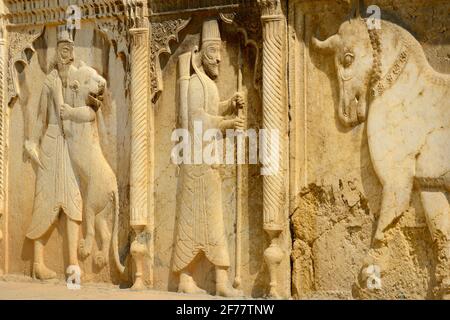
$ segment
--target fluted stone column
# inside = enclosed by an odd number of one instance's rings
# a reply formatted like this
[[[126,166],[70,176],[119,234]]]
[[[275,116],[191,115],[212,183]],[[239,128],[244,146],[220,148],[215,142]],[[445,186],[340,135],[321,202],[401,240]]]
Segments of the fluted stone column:
[[[263,178],[263,226],[270,239],[270,246],[264,251],[264,256],[270,275],[270,284],[269,297],[279,297],[277,277],[278,267],[285,254],[280,244],[280,235],[286,226],[285,217],[287,199],[286,192],[286,181],[288,177],[286,173],[287,165],[287,140],[288,114],[286,90],[286,22],[281,10],[280,0],[258,0],[261,7],[261,17],[263,28],[263,89],[262,94],[263,102],[263,128],[268,136],[274,133],[278,136],[278,144],[271,140],[263,146],[265,154],[270,156],[269,163],[263,164],[269,167]]]
[[[133,289],[139,290],[146,288],[143,281],[144,263],[144,258],[154,248],[148,248],[148,233],[145,231],[149,224],[149,196],[151,196],[148,185],[152,183],[149,178],[150,174],[150,133],[149,126],[151,123],[149,104],[150,101],[149,94],[149,24],[145,16],[136,27],[129,30],[131,39],[130,57],[131,87],[131,158],[130,181],[130,195],[131,217],[130,223],[136,234],[136,238],[131,245],[131,252],[135,266],[135,273]],[[150,278],[152,278],[152,270],[150,270]]]
[[[7,219],[6,213],[7,193],[7,179],[6,175],[7,169],[7,157],[6,153],[7,137],[7,105],[5,97],[5,89],[7,70],[5,61],[6,57],[6,31],[3,18],[0,18],[0,252],[3,251],[0,256],[3,256],[3,261],[0,260],[0,276],[7,268],[7,245],[6,236],[3,235],[3,231],[5,229],[7,224],[5,223]],[[4,267],[3,269],[2,263]]]

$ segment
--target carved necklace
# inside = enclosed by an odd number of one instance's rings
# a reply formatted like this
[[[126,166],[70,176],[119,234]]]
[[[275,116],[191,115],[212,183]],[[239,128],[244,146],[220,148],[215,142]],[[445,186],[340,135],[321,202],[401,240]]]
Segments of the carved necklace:
[[[402,48],[396,59],[394,63],[384,77],[381,77],[381,46],[380,35],[377,30],[372,30],[370,29],[368,30],[371,43],[373,50],[374,63],[371,84],[371,96],[374,97],[380,96],[396,82],[404,69],[408,61],[409,57],[409,47],[407,43],[402,38]]]

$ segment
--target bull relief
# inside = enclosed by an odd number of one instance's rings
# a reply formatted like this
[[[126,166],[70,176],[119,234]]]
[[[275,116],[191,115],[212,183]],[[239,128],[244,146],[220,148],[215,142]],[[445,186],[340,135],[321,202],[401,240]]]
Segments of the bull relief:
[[[338,151],[330,143],[336,143],[337,138],[321,149],[323,164],[338,158],[349,163],[336,164],[337,170],[332,172],[306,161],[310,176],[301,194],[294,227],[297,233],[294,247],[299,296],[315,287],[310,294],[346,296],[356,298],[394,298],[396,294],[394,283],[416,277],[407,287],[408,297],[428,297],[448,299],[449,289],[449,200],[449,140],[450,136],[449,91],[448,87],[450,76],[433,68],[428,61],[436,58],[426,54],[421,43],[402,26],[388,20],[388,11],[374,24],[367,7],[360,5],[361,1],[353,1],[349,17],[335,27],[339,31],[322,41],[318,35],[331,28],[323,25],[327,12],[299,5],[296,12],[306,24],[302,49],[309,53],[310,61],[304,60],[306,70],[318,69],[325,73],[331,82],[333,100],[326,90],[315,105],[331,102],[337,109],[330,112],[336,121],[332,126],[347,144],[347,150]],[[344,275],[339,272],[349,263],[341,259],[333,268],[326,259],[333,259],[322,250],[336,248],[330,243],[332,236],[344,246],[334,254],[349,255],[354,249],[354,266],[350,267],[351,273]],[[309,233],[301,230],[309,223],[299,220],[307,218],[311,223],[329,220],[319,216],[321,210],[328,210],[331,214],[340,216],[311,239]],[[348,178],[367,206],[365,212],[354,211],[355,201],[338,192]],[[306,114],[311,122],[316,120],[312,106],[306,105]],[[325,272],[332,268],[338,283],[326,278]],[[417,292],[417,274],[427,285]],[[313,131],[307,137],[312,153],[314,140]],[[313,274],[309,271],[311,260],[319,266]],[[409,13],[413,6],[420,11],[420,5],[411,4],[403,9]],[[320,210],[315,218],[307,212],[314,208]],[[432,268],[422,268],[415,263],[430,263]],[[317,81],[319,76],[309,76],[303,81]],[[350,286],[341,285],[342,281],[355,282]],[[405,250],[412,250],[411,256],[404,257]],[[300,279],[308,281],[311,287],[302,283]],[[312,96],[311,92],[306,91],[302,94]],[[351,169],[352,161],[358,169]],[[355,148],[358,142],[363,149]],[[353,159],[352,151],[359,159]],[[361,177],[354,180],[355,173]]]
[[[82,299],[106,298],[179,299],[231,298],[250,299],[450,299],[450,51],[449,1],[319,0],[198,0],[108,0],[46,1],[0,0],[0,299],[21,298],[14,288],[21,285],[23,297],[73,299],[73,290],[80,290]]]
[[[437,285],[444,296],[448,296],[450,280],[448,267],[450,242],[448,226],[449,204],[446,194],[450,189],[450,158],[449,149],[450,129],[449,92],[450,76],[435,71],[428,63],[422,48],[410,33],[395,24],[382,20],[380,30],[371,29],[367,21],[358,16],[341,25],[337,34],[322,42],[313,38],[312,45],[319,50],[328,51],[334,55],[340,91],[338,111],[338,118],[346,126],[354,126],[366,121],[369,152],[375,172],[382,185],[381,207],[373,243],[361,272],[362,283],[365,283],[373,270],[370,266],[388,263],[383,255],[384,247],[388,245],[389,239],[385,233],[409,207],[413,185],[418,189],[428,227],[433,240],[437,247],[438,259],[436,269]]]

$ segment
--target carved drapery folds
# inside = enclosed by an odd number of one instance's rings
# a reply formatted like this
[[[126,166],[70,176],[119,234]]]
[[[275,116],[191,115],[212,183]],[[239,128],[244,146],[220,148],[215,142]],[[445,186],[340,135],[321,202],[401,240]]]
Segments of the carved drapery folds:
[[[276,143],[268,143],[264,144],[265,154],[273,154],[278,153],[279,166],[276,171],[264,176],[263,181],[263,217],[264,229],[270,237],[270,246],[265,250],[264,255],[270,274],[270,289],[269,296],[278,297],[277,286],[277,267],[280,263],[284,254],[279,243],[279,236],[284,229],[284,223],[286,192],[285,182],[286,156],[287,148],[286,144],[287,126],[287,112],[285,76],[285,67],[286,33],[285,19],[282,14],[280,2],[275,0],[262,0],[258,2],[261,7],[261,18],[263,26],[263,80],[262,89],[263,105],[263,128],[269,132],[276,132],[279,136],[278,149],[269,150],[275,147]]]

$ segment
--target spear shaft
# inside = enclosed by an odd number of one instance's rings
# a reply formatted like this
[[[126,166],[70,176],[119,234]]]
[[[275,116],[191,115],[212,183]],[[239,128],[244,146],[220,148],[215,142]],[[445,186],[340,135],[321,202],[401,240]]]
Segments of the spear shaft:
[[[235,277],[233,285],[237,289],[241,284],[241,231],[242,209],[243,202],[242,195],[243,188],[244,182],[243,169],[242,164],[239,163],[239,159],[241,158],[237,152],[245,150],[245,137],[243,132],[238,132],[237,137],[236,157],[237,161],[236,188],[236,231],[235,242],[236,240],[235,249]],[[241,47],[239,42],[238,61],[237,88],[237,90],[240,94],[242,91],[242,67],[243,65]],[[241,107],[238,110],[238,117],[242,117],[244,115],[244,111]],[[243,148],[239,148],[239,144],[240,142]]]

